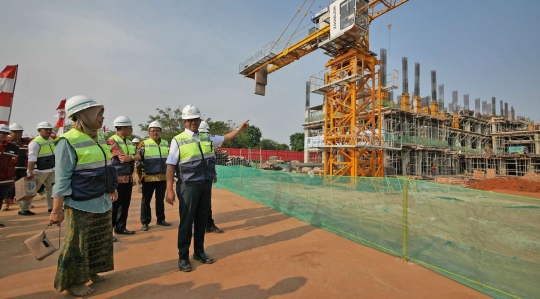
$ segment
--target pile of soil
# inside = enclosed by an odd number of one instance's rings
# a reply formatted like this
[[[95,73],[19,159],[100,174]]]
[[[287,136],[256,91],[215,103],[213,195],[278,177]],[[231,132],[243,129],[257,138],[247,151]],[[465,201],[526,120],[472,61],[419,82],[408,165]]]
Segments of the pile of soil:
[[[492,179],[475,180],[471,180],[469,187],[476,189],[490,191],[516,191],[521,192],[540,193],[540,182],[529,181],[519,178],[490,178]]]

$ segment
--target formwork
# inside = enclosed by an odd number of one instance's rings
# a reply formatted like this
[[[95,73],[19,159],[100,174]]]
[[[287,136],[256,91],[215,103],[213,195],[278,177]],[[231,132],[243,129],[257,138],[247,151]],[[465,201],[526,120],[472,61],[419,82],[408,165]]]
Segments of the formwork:
[[[421,181],[391,178],[330,177],[258,170],[246,167],[218,167],[219,180],[215,187],[224,188],[316,226],[351,240],[423,266],[495,298],[535,298],[540,292],[540,241],[537,236],[540,229],[540,200],[481,191]]]

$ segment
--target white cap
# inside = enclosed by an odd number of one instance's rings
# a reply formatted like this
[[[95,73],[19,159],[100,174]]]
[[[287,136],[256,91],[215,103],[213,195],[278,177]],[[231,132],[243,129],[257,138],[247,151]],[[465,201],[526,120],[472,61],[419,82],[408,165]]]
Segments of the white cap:
[[[205,133],[209,133],[210,128],[207,122],[205,121],[201,121],[200,125],[198,129],[199,132]]]
[[[22,131],[24,130],[22,126],[16,123],[12,123],[9,127],[10,130],[13,131]]]
[[[103,108],[104,106],[96,103],[94,100],[88,97],[82,95],[78,95],[72,97],[67,100],[65,106],[66,116],[70,119],[72,119],[73,115],[76,113],[86,109],[89,108],[97,106]]]
[[[182,109],[182,119],[186,120],[187,119],[193,119],[200,118],[200,111],[196,106],[192,105],[188,105]]]
[[[132,126],[132,123],[130,119],[126,116],[118,116],[114,121],[114,127],[123,127]]]
[[[148,128],[150,128],[148,129],[155,127],[153,128],[158,128],[162,129],[162,127],[159,121],[154,121],[150,123]]]
[[[0,124],[0,132],[4,132],[9,134],[11,133],[10,129],[7,125],[3,124]]]
[[[35,128],[39,130],[40,129],[53,129],[53,126],[49,123],[47,121],[43,121],[39,123],[38,123],[37,127]]]

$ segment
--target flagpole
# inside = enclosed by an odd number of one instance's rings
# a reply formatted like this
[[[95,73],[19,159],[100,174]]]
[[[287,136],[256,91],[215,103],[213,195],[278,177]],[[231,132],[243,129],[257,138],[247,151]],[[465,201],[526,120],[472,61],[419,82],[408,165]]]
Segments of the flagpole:
[[[10,122],[11,113],[13,108],[14,98],[15,90],[18,74],[18,63],[16,66],[15,76],[15,80],[13,89],[13,93],[12,98],[11,105],[8,117],[8,126]]]

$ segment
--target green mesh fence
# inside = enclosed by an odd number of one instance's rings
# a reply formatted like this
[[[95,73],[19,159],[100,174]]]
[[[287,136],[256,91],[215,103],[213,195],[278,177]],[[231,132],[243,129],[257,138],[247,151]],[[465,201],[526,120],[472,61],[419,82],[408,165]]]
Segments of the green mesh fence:
[[[538,298],[540,294],[540,200],[512,196],[420,181],[410,181],[405,179],[375,178],[328,177],[259,170],[240,166],[230,167],[218,166],[219,182],[214,186],[226,189],[311,224],[354,241],[427,267],[459,282],[495,298]]]

